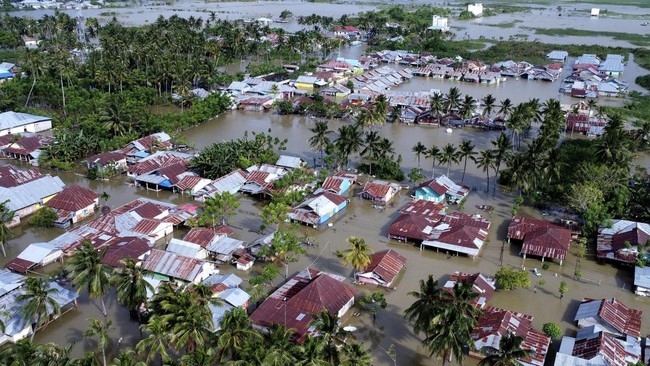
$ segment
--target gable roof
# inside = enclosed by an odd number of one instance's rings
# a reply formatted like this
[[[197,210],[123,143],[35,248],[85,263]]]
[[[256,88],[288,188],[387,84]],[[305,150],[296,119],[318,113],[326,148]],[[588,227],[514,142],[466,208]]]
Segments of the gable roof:
[[[439,195],[443,195],[444,194],[452,196],[459,196],[463,197],[467,195],[470,191],[469,187],[464,186],[457,184],[453,181],[444,175],[441,176],[423,183],[420,187],[428,187],[430,188]]]
[[[150,254],[145,260],[143,264],[143,268],[148,271],[168,276],[172,278],[193,282],[194,280],[203,270],[204,261],[156,249],[152,249]]]
[[[643,311],[630,308],[615,298],[609,298],[607,299],[584,299],[580,305],[576,314],[575,319],[577,321],[584,319],[599,317],[603,322],[622,334],[635,337],[639,337],[641,332],[641,323]]]
[[[495,280],[484,276],[480,273],[472,274],[455,271],[444,284],[443,289],[447,291],[451,291],[457,283],[468,283],[472,285],[472,291],[480,296],[472,301],[475,306],[481,309],[485,306],[495,292]]]
[[[391,249],[385,250],[373,253],[370,257],[370,263],[366,268],[364,272],[373,272],[380,277],[387,283],[391,282],[395,279],[406,263],[406,258],[395,251]]]
[[[107,248],[101,262],[113,267],[123,267],[121,260],[126,258],[130,258],[137,262],[139,261],[139,258],[151,250],[146,240],[136,237],[117,237],[107,243]]]
[[[86,188],[76,185],[72,185],[67,187],[66,187],[58,194],[53,198],[46,202],[46,206],[57,209],[76,212],[87,208],[96,204],[95,200],[99,197],[96,193]]]
[[[401,214],[415,215],[426,218],[430,220],[438,221],[443,213],[444,215],[445,207],[444,203],[437,203],[432,201],[422,200],[414,200],[407,203],[400,211]]]
[[[33,169],[25,170],[20,170],[9,164],[0,167],[0,187],[9,188],[16,187],[28,182],[36,180],[44,176],[38,171]]]
[[[126,159],[126,155],[121,152],[117,151],[113,151],[104,153],[94,155],[85,159],[89,163],[98,164],[102,166],[120,161]]]
[[[220,227],[210,228],[196,227],[191,229],[185,236],[183,240],[200,245],[200,246],[205,248],[217,239],[218,237],[225,236],[232,234],[233,232],[229,227],[225,226],[218,226]]]
[[[33,123],[45,121],[49,121],[52,119],[49,117],[39,116],[30,114],[10,111],[6,112],[0,113],[0,130],[9,129],[16,127],[27,125]]]
[[[0,187],[0,202],[8,201],[7,206],[11,211],[16,211],[35,204],[41,202],[42,199],[56,194],[62,191],[65,185],[59,177],[54,177],[47,175],[20,185],[9,188]]]
[[[564,259],[569,249],[571,238],[571,230],[544,220],[540,220],[521,216],[514,216],[508,228],[507,237],[510,239],[523,240],[523,244],[521,253],[549,258],[560,259]]]
[[[382,198],[387,197],[388,193],[392,190],[397,190],[394,184],[388,182],[382,181],[374,181],[366,183],[363,190],[360,194],[367,194],[373,197],[378,198]]]

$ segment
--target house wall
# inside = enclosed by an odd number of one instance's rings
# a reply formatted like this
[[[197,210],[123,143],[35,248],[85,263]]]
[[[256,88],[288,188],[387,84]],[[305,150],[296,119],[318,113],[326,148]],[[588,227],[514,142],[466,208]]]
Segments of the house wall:
[[[298,89],[310,91],[313,91],[314,87],[314,85],[312,84],[297,82],[296,81],[295,86]]]
[[[219,273],[217,272],[219,271],[215,272],[216,269],[214,264],[206,262],[203,266],[202,270],[195,278],[192,282],[196,284],[200,283],[212,274],[215,273]]]
[[[44,266],[53,262],[54,262],[59,259],[63,256],[63,252],[60,250],[56,250],[58,251],[54,251],[43,259],[39,265]]]
[[[154,237],[153,241],[155,241],[159,240],[168,235],[172,234],[173,230],[173,225],[170,223],[165,223],[167,222],[163,223],[162,223],[151,233]]]
[[[240,270],[246,271],[251,269],[254,263],[255,262],[251,261],[247,263],[249,264],[243,265],[237,262],[237,269]]]
[[[52,123],[50,119],[46,121],[39,122],[13,127],[14,128],[0,130],[0,136],[11,134],[16,134],[25,132],[29,132],[33,133],[48,130],[52,128]]]
[[[354,304],[354,297],[352,297],[339,311],[337,315],[338,315],[339,318],[342,318],[347,312]]]
[[[75,212],[73,216],[72,221],[74,223],[78,222],[94,214],[94,211],[97,206],[97,202],[96,202],[91,205],[90,205],[83,209]]]
[[[416,190],[414,195],[415,199],[419,199],[433,202],[440,203],[444,201],[444,195],[438,196],[426,193],[422,190],[417,189],[419,190]]]

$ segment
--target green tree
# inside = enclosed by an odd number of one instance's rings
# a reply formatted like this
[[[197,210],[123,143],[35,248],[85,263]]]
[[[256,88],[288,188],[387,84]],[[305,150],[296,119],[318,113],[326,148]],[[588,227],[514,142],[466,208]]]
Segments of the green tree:
[[[507,291],[518,288],[526,288],[530,287],[531,283],[530,278],[528,274],[525,270],[518,270],[510,266],[503,266],[496,272],[495,277],[497,286],[498,286],[504,290]]]
[[[465,172],[466,174],[467,163],[468,159],[475,161],[474,155],[475,157],[476,153],[474,150],[475,146],[468,140],[463,140],[459,146],[459,150],[458,154],[460,159],[464,160],[464,166],[462,178],[460,183],[464,182]]]
[[[441,156],[441,152],[439,148],[437,146],[433,145],[425,152],[425,157],[429,159],[432,159],[432,177],[430,178],[434,179],[435,177],[435,167],[437,162],[439,162]]]
[[[160,316],[155,315],[149,318],[147,323],[140,326],[141,331],[143,331],[148,334],[148,336],[139,341],[136,346],[136,350],[141,354],[146,352],[146,356],[145,360],[146,364],[150,364],[159,354],[163,363],[170,361],[170,356],[168,351],[169,347],[170,334],[168,330],[167,322]]]
[[[332,365],[336,365],[340,364],[340,352],[337,343],[341,343],[339,338],[341,331],[338,317],[334,314],[332,314],[325,309],[322,309],[317,315],[317,317],[313,320],[312,324],[319,333],[322,340],[321,341],[324,345],[324,349],[325,359]]]
[[[387,305],[387,301],[386,300],[383,292],[375,292],[371,294],[365,295],[359,300],[359,304],[370,312],[374,320],[376,319],[376,315],[378,311],[378,307],[382,309],[385,309]]]
[[[277,230],[274,235],[269,246],[263,246],[259,253],[259,256],[269,258],[275,262],[279,263],[285,266],[285,278],[288,278],[288,269],[289,263],[297,262],[300,255],[305,253],[305,249],[301,246],[298,237],[291,231]]]
[[[343,348],[343,360],[341,364],[344,366],[370,366],[373,364],[371,356],[367,349],[364,348],[363,345],[353,341],[354,342],[346,344]]]
[[[317,121],[310,131],[313,135],[309,139],[309,143],[311,148],[319,151],[320,153],[321,163],[323,160],[324,152],[328,146],[331,142],[329,135],[333,132],[329,129],[327,121]]]
[[[479,155],[475,160],[478,166],[482,171],[486,173],[487,188],[487,192],[489,192],[490,185],[490,181],[489,170],[495,166],[495,160],[496,160],[494,155],[493,150],[482,150]]]
[[[420,168],[420,164],[421,156],[426,153],[427,149],[419,140],[416,145],[413,146],[412,150],[414,153],[418,164],[418,168]]]
[[[420,168],[413,168],[407,175],[410,181],[417,185],[419,182],[425,178],[425,176],[422,169]]]
[[[532,350],[522,348],[525,340],[524,337],[515,334],[511,332],[507,332],[501,339],[499,343],[499,348],[496,352],[492,351],[487,352],[485,358],[479,362],[479,366],[520,366],[520,360],[533,356],[536,353]]]
[[[420,291],[411,291],[407,294],[417,299],[404,311],[404,315],[409,322],[413,325],[414,332],[417,334],[423,331],[428,338],[431,325],[438,315],[441,303],[442,291],[438,286],[437,281],[433,279],[433,275],[429,275],[426,281],[420,279],[419,284]]]
[[[48,228],[53,227],[58,217],[54,209],[49,207],[45,206],[35,212],[29,219],[29,223],[34,226],[39,227]]]
[[[481,114],[484,118],[485,117],[489,118],[494,110],[496,103],[496,98],[493,97],[492,94],[488,94],[481,100],[481,104],[483,108]]]
[[[109,274],[110,268],[101,261],[102,257],[89,240],[84,240],[80,248],[75,251],[71,257],[67,265],[68,275],[72,283],[76,288],[78,293],[86,289],[90,298],[94,298],[99,297],[102,305],[102,313],[106,316],[107,314],[103,296],[109,291],[110,285]]]
[[[240,203],[237,197],[228,192],[222,192],[221,194],[217,194],[213,197],[207,197],[205,201],[205,206],[202,211],[198,216],[197,220],[201,226],[208,226],[213,227],[215,226],[218,219],[221,225],[228,225],[228,217],[236,215],[236,211],[239,207]]]
[[[129,348],[123,350],[115,357],[111,363],[111,366],[146,366],[145,362],[137,360],[137,356],[134,350]]]
[[[125,258],[120,261],[123,267],[119,269],[112,275],[111,280],[116,289],[117,297],[118,302],[126,306],[132,314],[136,313],[140,320],[140,311],[139,307],[147,301],[147,290],[153,292],[153,288],[151,284],[144,279],[144,271],[141,266],[136,263],[132,258]]]
[[[551,322],[550,322],[543,324],[542,332],[553,340],[556,340],[562,337],[562,329],[559,324]]]
[[[447,171],[446,175],[449,176],[450,170],[452,163],[455,164],[459,162],[458,152],[455,146],[449,143],[442,148],[441,154],[439,158],[439,163],[447,165]]]
[[[369,254],[372,253],[372,249],[367,245],[364,239],[353,236],[346,238],[346,241],[350,247],[349,249],[343,250],[342,254],[343,258],[343,263],[346,267],[348,264],[352,264],[352,267],[357,271],[362,271],[367,267],[371,260]]]
[[[561,281],[559,289],[560,297],[561,298],[565,297],[563,296],[569,291],[567,283],[565,281]]]
[[[12,221],[14,217],[15,213],[9,209],[8,204],[9,200],[0,203],[0,244],[4,257],[6,257],[5,249],[4,245],[6,241],[10,236],[12,234],[11,230],[7,227],[7,223]]]
[[[279,230],[280,224],[286,220],[288,216],[287,215],[291,209],[288,205],[280,202],[271,202],[263,208],[260,215],[264,223],[268,225],[276,225],[276,230]]]
[[[88,338],[97,337],[97,344],[100,349],[102,355],[103,365],[107,366],[106,350],[110,345],[110,338],[108,333],[112,330],[112,321],[101,321],[94,319],[88,319],[89,324],[88,328],[84,334],[84,337]]]
[[[51,288],[49,283],[41,278],[30,277],[25,280],[25,291],[16,297],[17,302],[22,303],[21,307],[22,319],[30,321],[33,325],[32,334],[30,340],[32,343],[36,332],[40,327],[43,319],[46,326],[49,322],[50,316],[57,317],[60,313],[60,308],[54,297],[58,293],[57,289]]]
[[[230,360],[236,361],[240,359],[242,352],[249,343],[256,339],[261,340],[260,334],[252,329],[252,324],[244,308],[236,307],[230,311],[226,312],[223,317],[220,324],[220,328],[217,334],[217,345],[219,352],[219,361],[224,362]]]

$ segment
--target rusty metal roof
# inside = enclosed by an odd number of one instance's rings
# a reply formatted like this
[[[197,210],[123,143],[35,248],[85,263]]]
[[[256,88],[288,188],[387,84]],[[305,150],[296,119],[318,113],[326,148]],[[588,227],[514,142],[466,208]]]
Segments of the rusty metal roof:
[[[145,260],[143,264],[143,268],[148,271],[186,281],[191,282],[202,272],[204,261],[171,253],[156,249],[152,249],[150,254]]]
[[[571,237],[571,230],[544,220],[540,220],[527,217],[518,216],[514,216],[508,228],[507,238],[518,240],[523,240],[523,244],[521,252],[526,254],[549,258],[560,259],[565,259],[567,253],[570,245]]]
[[[402,256],[392,249],[388,249],[374,253],[370,257],[371,261],[365,270],[365,272],[373,272],[382,278],[385,282],[389,283],[393,281],[397,276],[406,263],[406,258]]]
[[[147,235],[152,233],[162,222],[161,220],[152,219],[144,218],[132,229],[133,231],[134,232]]]
[[[205,248],[215,240],[215,238],[220,237],[225,235],[229,235],[233,233],[231,229],[226,226],[221,226],[213,228],[208,228],[196,227],[191,229],[185,236],[183,240],[197,244]]]
[[[132,210],[143,218],[153,219],[158,216],[164,212],[159,206],[157,206],[150,202],[146,202]]]
[[[76,185],[72,185],[63,189],[58,195],[46,202],[46,206],[56,209],[64,210],[73,212],[82,210],[96,204],[96,200],[98,196],[96,193],[86,188]]]
[[[123,267],[121,260],[126,258],[130,258],[137,262],[138,262],[140,257],[151,250],[146,240],[135,237],[117,237],[106,243],[107,247],[106,251],[102,259],[102,263],[106,264],[113,267]]]

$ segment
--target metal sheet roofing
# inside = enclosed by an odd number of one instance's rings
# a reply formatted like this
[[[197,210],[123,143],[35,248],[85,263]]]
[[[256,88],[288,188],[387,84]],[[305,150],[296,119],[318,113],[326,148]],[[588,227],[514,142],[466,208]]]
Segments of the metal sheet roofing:
[[[172,238],[167,246],[166,251],[181,255],[188,257],[202,259],[200,253],[203,248],[200,245],[186,241]]]
[[[402,256],[392,249],[388,249],[374,253],[370,256],[371,262],[366,268],[364,272],[373,272],[381,278],[386,283],[390,283],[395,279],[406,263],[406,258]]]
[[[7,200],[9,201],[7,205],[13,212],[40,202],[45,198],[61,192],[65,185],[59,177],[54,177],[47,175],[40,178],[15,187],[8,188],[0,187],[0,203]]]
[[[238,307],[245,305],[251,297],[248,293],[243,290],[239,288],[235,287],[236,288],[230,288],[220,293],[218,296],[231,305]]]
[[[240,240],[234,239],[226,236],[222,236],[216,241],[207,246],[207,250],[213,253],[225,255],[230,255],[236,250],[244,247],[244,242]]]
[[[300,168],[303,163],[302,159],[298,157],[285,155],[281,155],[275,164],[275,165],[283,167],[294,168]]]
[[[190,282],[193,282],[198,275],[202,272],[204,261],[168,252],[155,249],[154,248],[145,260],[143,264],[143,268],[148,271],[160,274],[174,278]]]
[[[94,206],[97,202],[98,195],[94,192],[78,185],[72,185],[65,188],[58,194],[47,202],[46,206],[56,209],[58,209],[75,212]]]
[[[0,113],[0,130],[9,129],[26,125],[33,123],[45,121],[49,121],[52,119],[50,117],[40,116],[24,113],[10,111],[6,112]]]

